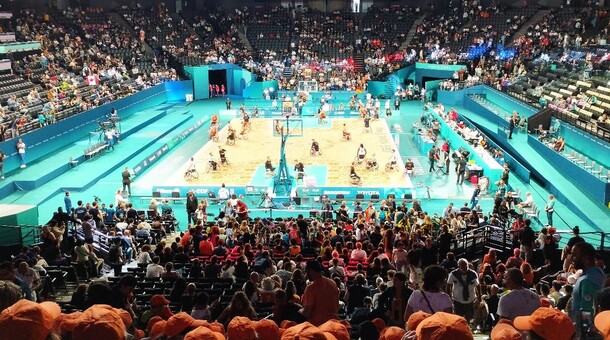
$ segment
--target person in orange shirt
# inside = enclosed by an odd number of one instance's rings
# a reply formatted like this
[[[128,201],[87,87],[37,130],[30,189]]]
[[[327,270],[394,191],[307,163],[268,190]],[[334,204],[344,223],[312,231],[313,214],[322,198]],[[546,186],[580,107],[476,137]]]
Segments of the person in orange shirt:
[[[376,211],[372,203],[369,203],[369,204],[366,210],[365,211],[365,222],[368,223],[369,223],[376,218]]]
[[[320,325],[331,319],[338,319],[339,301],[339,289],[333,280],[322,276],[322,264],[316,260],[307,261],[306,269],[308,277],[311,282],[306,288],[302,298],[302,303],[303,307],[300,311],[302,315],[306,317],[309,322],[316,326]]]
[[[296,239],[291,239],[290,242],[291,243],[290,250],[290,256],[295,256],[301,253],[301,248],[297,243]]]
[[[192,234],[195,234],[195,228],[191,228],[181,237],[180,244],[184,247],[186,247],[190,245],[192,241]]]
[[[214,248],[213,244],[209,240],[207,235],[203,235],[203,239],[202,240],[199,244],[199,254],[203,256],[212,256],[214,252]]]

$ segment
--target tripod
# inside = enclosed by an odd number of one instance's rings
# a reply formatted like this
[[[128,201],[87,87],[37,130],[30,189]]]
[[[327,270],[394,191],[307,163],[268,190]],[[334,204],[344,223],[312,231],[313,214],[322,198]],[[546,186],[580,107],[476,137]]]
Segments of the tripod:
[[[269,196],[266,192],[262,192],[260,196],[261,199],[258,205],[259,208],[263,208],[276,209],[278,208],[274,201],[273,202],[273,198]]]

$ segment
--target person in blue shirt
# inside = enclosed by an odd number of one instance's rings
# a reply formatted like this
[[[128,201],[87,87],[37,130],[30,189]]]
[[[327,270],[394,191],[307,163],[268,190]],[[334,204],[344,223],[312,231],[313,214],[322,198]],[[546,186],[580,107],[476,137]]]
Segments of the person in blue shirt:
[[[83,205],[83,203],[80,199],[77,203],[78,206],[74,209],[74,218],[77,220],[83,221],[87,212],[86,206],[85,208]]]
[[[112,202],[107,209],[103,203],[102,205],[102,211],[105,221],[105,222],[109,222],[111,224],[115,222],[115,212],[114,205]]]
[[[173,210],[170,204],[168,199],[164,199],[162,204],[161,207],[161,211],[162,215],[173,215]]]
[[[571,320],[576,323],[576,335],[580,337],[583,325],[583,311],[593,316],[594,310],[594,302],[595,296],[603,289],[606,279],[606,275],[602,269],[595,264],[595,248],[590,244],[586,242],[577,242],[572,249],[572,260],[576,269],[582,269],[582,274],[576,282],[572,296],[572,310],[569,314]]]
[[[125,211],[121,204],[120,205],[116,207],[115,214],[115,219],[122,220],[125,216]]]
[[[555,201],[554,196],[553,194],[549,195],[549,199],[546,204],[545,209],[545,210],[547,214],[547,224],[551,226],[553,226],[553,217]]]
[[[594,247],[590,244],[586,242],[578,242],[572,248],[572,261],[576,269],[581,269],[583,273],[578,279],[574,287],[572,298],[572,311],[569,315],[573,321],[578,321],[582,311],[593,314],[594,310],[594,298],[599,291],[604,287],[606,276],[602,269],[595,265],[595,260],[596,252]]]
[[[128,264],[133,258],[134,252],[131,237],[130,231],[129,230],[125,230],[123,235],[119,235],[124,256]]]
[[[72,210],[72,204],[69,190],[65,192],[64,201],[65,208],[66,213],[71,214]]]
[[[474,191],[473,192],[470,203],[471,203],[471,207],[470,208],[471,210],[475,208],[475,207],[478,202],[478,197],[480,193],[480,185],[477,185]]]
[[[136,233],[136,237],[139,238],[144,239],[146,242],[149,238],[150,240],[151,235],[149,230],[144,228],[140,228],[142,229],[137,229]]]

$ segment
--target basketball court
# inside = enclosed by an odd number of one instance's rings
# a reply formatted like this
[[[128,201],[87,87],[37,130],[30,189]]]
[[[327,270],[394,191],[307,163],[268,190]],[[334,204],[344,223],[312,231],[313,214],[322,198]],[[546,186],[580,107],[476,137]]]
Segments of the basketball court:
[[[264,186],[272,181],[271,175],[265,171],[265,161],[268,156],[275,168],[279,167],[281,140],[278,133],[279,128],[289,131],[285,149],[286,160],[292,175],[297,160],[304,164],[306,181],[299,181],[297,186],[304,186],[306,182],[314,181],[312,186],[350,187],[349,177],[350,165],[354,162],[359,145],[363,144],[367,151],[367,159],[374,157],[380,167],[375,171],[367,170],[363,162],[356,167],[357,174],[362,178],[361,187],[394,187],[407,188],[412,187],[409,177],[404,175],[404,169],[402,159],[394,171],[386,172],[384,167],[389,161],[395,149],[395,141],[384,119],[371,121],[370,129],[365,130],[363,120],[354,118],[328,118],[321,124],[316,117],[297,118],[251,118],[251,131],[246,134],[247,139],[237,138],[235,144],[231,145],[226,144],[230,124],[237,132],[238,137],[241,129],[241,119],[234,118],[219,131],[218,141],[209,141],[193,154],[199,178],[186,182],[184,175],[190,163],[184,164],[179,171],[159,185],[186,185],[209,186],[224,183],[228,186]],[[219,163],[219,148],[225,148],[229,166],[221,165],[217,171],[205,172],[211,155]],[[319,143],[321,155],[312,155],[310,151],[313,138]],[[341,135],[344,123],[352,136],[350,140],[344,140]]]

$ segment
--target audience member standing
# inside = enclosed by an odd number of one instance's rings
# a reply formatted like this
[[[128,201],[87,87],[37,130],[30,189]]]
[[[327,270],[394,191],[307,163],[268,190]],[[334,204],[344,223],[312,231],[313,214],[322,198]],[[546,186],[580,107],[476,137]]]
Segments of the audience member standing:
[[[510,292],[500,297],[498,305],[498,314],[501,318],[508,319],[512,321],[519,316],[531,315],[534,311],[540,307],[540,297],[534,292],[523,287],[523,280],[524,280],[522,272],[516,268],[512,268],[507,270],[505,277],[506,280],[505,287]]]
[[[595,265],[595,257],[596,253],[594,248],[591,244],[584,242],[580,242],[575,244],[572,250],[573,263],[575,268],[581,270],[583,274],[580,276],[574,286],[572,297],[572,311],[569,315],[574,322],[580,321],[581,311],[588,312],[593,316],[594,310],[594,299],[596,295],[603,287],[606,279],[605,274],[601,268]]]
[[[16,144],[16,149],[17,147],[18,154],[20,161],[20,168],[25,168],[26,166],[26,161],[25,157],[26,149],[26,144],[21,140],[23,139],[19,138]]]
[[[554,196],[553,194],[549,195],[549,199],[546,204],[545,209],[547,216],[547,223],[549,226],[553,226],[553,217],[555,201]]]
[[[72,212],[72,204],[70,194],[70,192],[66,190],[64,200],[65,209],[66,213],[71,214]]]
[[[188,222],[189,224],[191,223],[195,224],[197,221],[196,216],[194,216],[195,213],[198,207],[198,201],[193,192],[189,191],[187,195],[186,206]]]
[[[403,327],[404,325],[404,317],[408,302],[413,292],[407,285],[407,276],[402,272],[397,272],[392,279],[392,286],[386,289],[379,298],[378,306],[375,312],[381,317],[385,316],[388,320],[388,325]]]
[[[130,186],[131,182],[131,175],[130,171],[128,167],[125,167],[124,171],[122,173],[122,178],[123,192],[125,192],[127,188],[128,195],[131,196],[131,190]]]
[[[474,312],[474,301],[481,298],[480,288],[477,273],[474,271],[468,268],[468,262],[465,258],[458,259],[458,268],[451,272],[447,281],[447,285],[448,293],[452,296],[454,304],[455,314],[465,317],[468,322],[473,318]]]
[[[515,121],[515,117],[513,116],[512,115],[509,119],[509,134],[508,139],[512,139],[512,134],[515,127],[516,122]]]
[[[524,226],[519,231],[518,238],[519,236],[521,254],[527,262],[531,263],[533,254],[533,250],[535,243],[536,237],[534,232],[530,225],[532,220],[526,219],[524,222]]]
[[[423,280],[423,289],[415,290],[410,296],[403,320],[408,320],[411,315],[417,311],[422,311],[433,314],[440,311],[449,313],[453,313],[453,303],[450,296],[444,292],[448,275],[447,271],[443,267],[436,265],[431,265],[425,269]]]
[[[339,303],[339,289],[334,281],[326,277],[322,276],[322,266],[320,262],[313,260],[307,262],[306,268],[307,274],[311,282],[306,288],[302,298],[303,309],[301,311],[308,321],[316,326],[320,325],[331,319],[338,319]]]
[[[563,250],[562,255],[562,259],[564,260],[563,269],[566,273],[572,263],[572,249],[574,245],[580,242],[586,242],[583,238],[579,236],[580,231],[579,226],[575,226],[572,231],[574,236],[569,239],[566,245]]]

